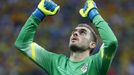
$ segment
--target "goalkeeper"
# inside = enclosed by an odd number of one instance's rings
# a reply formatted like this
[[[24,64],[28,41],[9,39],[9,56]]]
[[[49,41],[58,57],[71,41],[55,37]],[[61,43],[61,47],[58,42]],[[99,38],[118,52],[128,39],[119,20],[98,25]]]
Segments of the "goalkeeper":
[[[22,52],[26,55],[32,60],[39,66],[43,69],[50,75],[106,75],[108,70],[115,55],[118,44],[117,40],[114,34],[106,22],[101,16],[97,10],[97,8],[94,1],[92,0],[87,0],[85,3],[84,7],[81,9],[80,10],[80,15],[83,17],[87,17],[91,23],[95,24],[94,25],[97,29],[98,30],[103,43],[99,51],[99,52],[94,55],[91,55],[92,52],[96,46],[97,40],[96,34],[90,26],[86,24],[80,24],[74,29],[70,38],[69,45],[69,46],[71,53],[69,58],[61,54],[52,53],[38,45],[37,43],[33,42],[33,38],[35,34],[37,28],[44,18],[50,15],[55,15],[58,11],[60,7],[52,1],[50,0],[41,0],[41,1],[38,6],[38,8],[34,11],[25,24],[20,32],[18,37],[15,43],[15,46]]]

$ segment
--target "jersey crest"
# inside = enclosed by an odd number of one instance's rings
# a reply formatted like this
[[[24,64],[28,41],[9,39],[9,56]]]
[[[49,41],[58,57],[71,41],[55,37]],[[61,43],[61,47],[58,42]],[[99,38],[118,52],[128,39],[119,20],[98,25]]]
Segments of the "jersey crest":
[[[87,72],[88,66],[88,64],[84,64],[81,69],[81,70],[83,73]]]

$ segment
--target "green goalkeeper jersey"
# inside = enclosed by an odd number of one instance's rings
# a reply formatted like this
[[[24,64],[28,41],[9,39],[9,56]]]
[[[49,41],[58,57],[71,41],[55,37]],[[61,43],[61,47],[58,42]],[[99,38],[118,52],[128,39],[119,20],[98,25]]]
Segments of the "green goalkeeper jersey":
[[[103,42],[103,43],[98,53],[95,54],[85,58],[84,60],[78,62],[72,61],[67,57],[65,55],[59,54],[54,53],[50,52],[37,44],[38,43],[33,42],[33,38],[37,28],[39,25],[41,21],[40,21],[33,15],[31,15],[23,27],[15,43],[16,47],[25,54],[31,59],[39,66],[45,70],[49,75],[106,75],[111,63],[116,52],[117,44],[117,40],[115,36],[112,31],[108,25],[103,19],[100,15],[96,16],[93,20],[93,24],[95,25],[99,32],[101,38]]]

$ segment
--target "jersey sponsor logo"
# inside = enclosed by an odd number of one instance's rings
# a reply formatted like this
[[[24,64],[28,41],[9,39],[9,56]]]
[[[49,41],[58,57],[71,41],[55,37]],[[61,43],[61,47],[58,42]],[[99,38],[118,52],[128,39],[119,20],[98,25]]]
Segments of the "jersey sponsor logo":
[[[82,66],[81,70],[83,73],[87,72],[88,64],[84,64],[84,66]]]

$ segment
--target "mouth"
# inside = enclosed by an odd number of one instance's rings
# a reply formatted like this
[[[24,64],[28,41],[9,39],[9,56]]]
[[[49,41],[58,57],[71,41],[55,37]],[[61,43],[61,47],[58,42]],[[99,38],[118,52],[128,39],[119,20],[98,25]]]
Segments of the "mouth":
[[[71,39],[72,42],[80,40],[78,38],[74,37]]]

